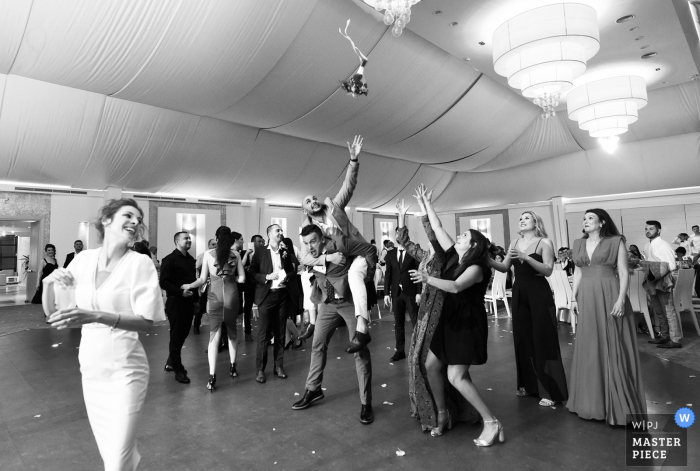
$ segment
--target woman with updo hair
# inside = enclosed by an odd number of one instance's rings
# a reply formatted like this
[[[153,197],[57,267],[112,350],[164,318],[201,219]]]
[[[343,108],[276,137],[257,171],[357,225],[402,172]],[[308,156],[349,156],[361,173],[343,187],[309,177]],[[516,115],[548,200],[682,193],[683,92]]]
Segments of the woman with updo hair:
[[[36,292],[32,300],[32,304],[42,304],[43,280],[51,274],[58,266],[56,258],[56,247],[52,244],[47,244],[45,247],[45,254],[42,261],[41,275]]]
[[[154,322],[166,320],[157,274],[152,261],[129,248],[143,233],[143,212],[133,199],[111,200],[101,208],[95,224],[103,247],[79,252],[67,268],[58,268],[43,280],[43,308],[50,324],[59,329],[82,326],[81,339],[78,357],[82,376],[83,393],[89,421],[106,470],[130,471],[136,469],[140,459],[136,444],[136,433],[140,411],[145,399],[149,377],[149,365],[137,332],[147,331]]]
[[[239,293],[237,283],[245,283],[245,273],[240,255],[233,246],[235,241],[241,238],[241,234],[232,231],[226,226],[220,226],[215,233],[217,243],[216,248],[205,252],[202,261],[202,267],[199,279],[183,288],[192,290],[204,285],[209,277],[211,283],[208,290],[207,307],[207,314],[209,318],[210,334],[208,350],[209,374],[207,389],[213,392],[216,384],[216,365],[218,354],[218,347],[222,332],[222,324],[225,324],[228,340],[228,347],[230,358],[230,375],[233,379],[238,376],[236,368],[237,340],[236,320],[240,310]]]

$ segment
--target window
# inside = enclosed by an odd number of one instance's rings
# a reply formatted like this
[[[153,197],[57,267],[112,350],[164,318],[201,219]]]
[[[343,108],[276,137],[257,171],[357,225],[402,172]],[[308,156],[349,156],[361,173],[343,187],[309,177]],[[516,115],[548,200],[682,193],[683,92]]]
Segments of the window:
[[[470,219],[470,228],[477,231],[482,233],[484,236],[490,240],[492,239],[491,232],[491,218],[485,218],[481,219]]]
[[[273,217],[272,219],[271,217],[271,225],[274,224],[279,225],[282,229],[283,233],[285,237],[289,237],[289,235],[287,232],[287,218],[277,218]]]
[[[17,263],[17,236],[13,235],[0,236],[0,270],[10,270],[16,273]]]

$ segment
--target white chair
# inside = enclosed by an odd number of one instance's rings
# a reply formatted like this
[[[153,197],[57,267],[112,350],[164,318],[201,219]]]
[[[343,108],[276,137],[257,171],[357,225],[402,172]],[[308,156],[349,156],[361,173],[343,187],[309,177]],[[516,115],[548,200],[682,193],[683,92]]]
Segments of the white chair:
[[[503,273],[496,271],[494,277],[491,290],[488,290],[484,297],[485,301],[491,302],[494,314],[497,318],[497,301],[500,300],[504,303],[509,318],[512,318],[507,298],[512,297],[512,290],[506,288],[506,283],[507,273]]]
[[[633,311],[642,313],[645,319],[651,338],[654,339],[654,331],[649,312],[647,301],[647,296],[646,291],[643,286],[644,278],[644,274],[642,270],[635,270],[630,276],[629,283],[628,294]]]
[[[692,296],[694,284],[694,269],[680,269],[673,292],[673,297],[675,309],[679,320],[679,324],[682,336],[682,331],[681,312],[686,311],[690,311],[691,316],[696,329],[697,334],[700,336],[700,327],[698,323],[697,316],[693,307]]]
[[[554,294],[554,299],[557,312],[557,319],[563,322],[571,323],[574,333],[576,328],[574,316],[572,316],[569,307],[572,297],[572,289],[565,271],[555,268],[547,279],[549,282]]]

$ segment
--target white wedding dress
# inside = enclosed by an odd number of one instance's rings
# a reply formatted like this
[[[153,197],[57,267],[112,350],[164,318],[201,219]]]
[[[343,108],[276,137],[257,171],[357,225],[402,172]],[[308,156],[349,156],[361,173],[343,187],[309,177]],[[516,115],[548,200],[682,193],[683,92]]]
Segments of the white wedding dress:
[[[149,365],[137,332],[127,331],[97,323],[83,325],[79,356],[84,398],[90,424],[107,471],[131,471],[137,468],[140,457],[136,445],[136,430],[141,407],[145,399],[149,378]],[[157,274],[152,259],[129,250],[110,275],[98,289],[95,285],[98,259],[101,249],[83,250],[77,255],[68,268],[75,280],[75,300],[78,308],[106,312],[139,315],[151,321],[162,321],[166,320]]]

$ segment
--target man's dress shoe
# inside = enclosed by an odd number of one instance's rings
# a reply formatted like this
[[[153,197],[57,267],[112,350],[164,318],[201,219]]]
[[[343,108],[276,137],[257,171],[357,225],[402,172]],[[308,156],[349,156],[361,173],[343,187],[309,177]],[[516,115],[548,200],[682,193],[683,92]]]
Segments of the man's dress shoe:
[[[315,402],[324,398],[323,390],[319,388],[318,390],[314,391],[306,390],[303,397],[300,400],[293,404],[292,409],[295,410],[302,410],[307,408],[311,406]]]

